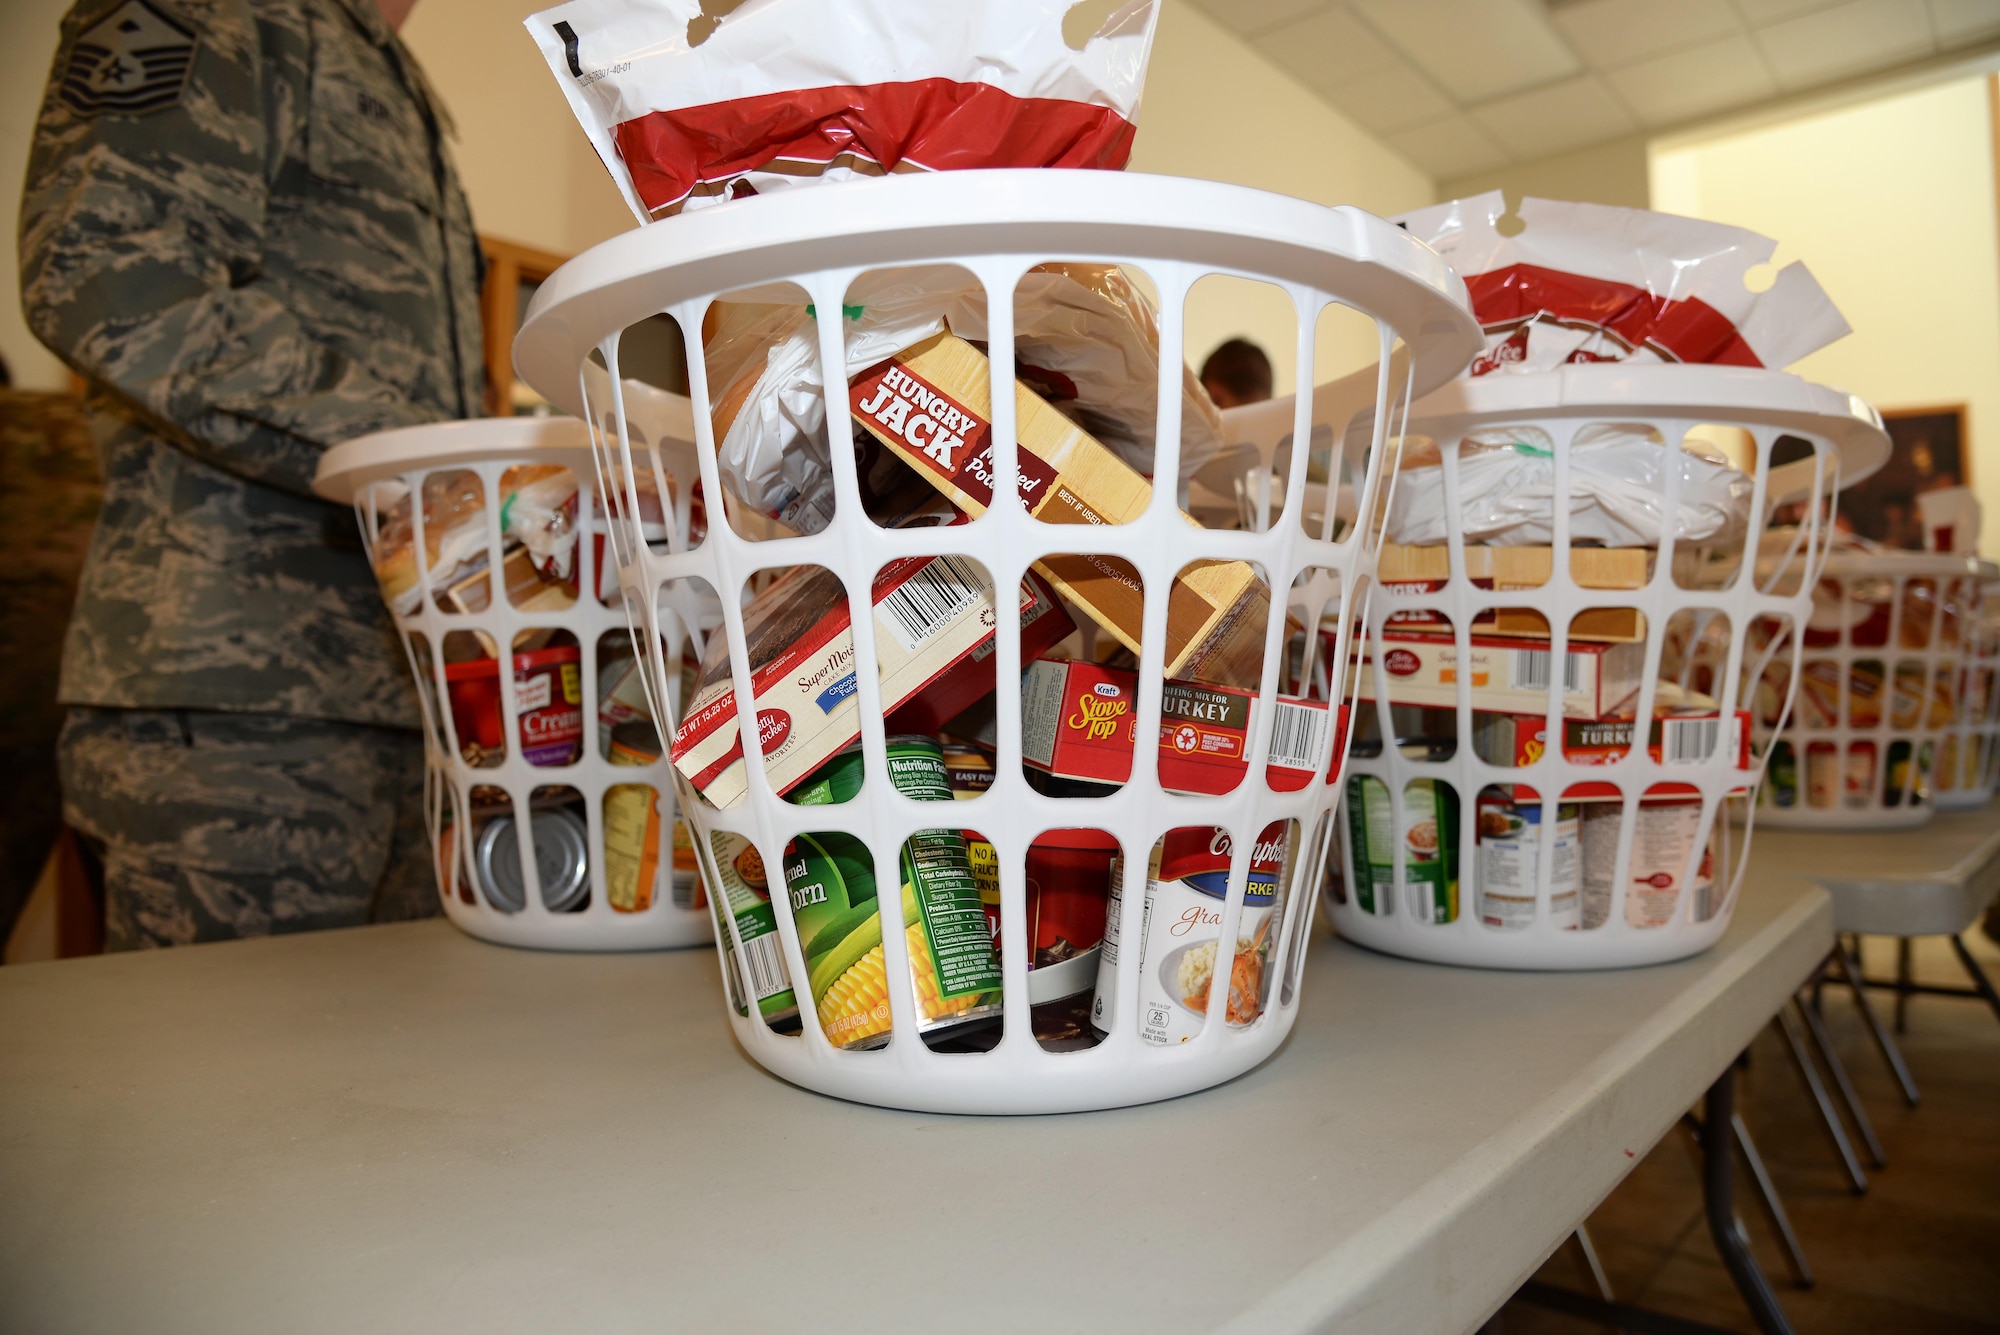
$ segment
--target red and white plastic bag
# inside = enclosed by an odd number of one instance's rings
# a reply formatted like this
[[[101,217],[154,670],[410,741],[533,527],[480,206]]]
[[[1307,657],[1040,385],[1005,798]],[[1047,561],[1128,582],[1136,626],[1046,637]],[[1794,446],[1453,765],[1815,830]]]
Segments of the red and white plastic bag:
[[[1777,243],[1745,228],[1643,210],[1524,197],[1516,213],[1523,227],[1511,237],[1498,230],[1506,208],[1503,192],[1495,191],[1407,213],[1395,221],[1439,252],[1464,279],[1488,343],[1468,374],[1546,371],[1567,363],[1614,361],[1708,363],[1780,369],[1851,332],[1848,325],[1802,262],[1785,266],[1766,290],[1753,292],[1745,282],[1751,270],[1768,263]]]
[[[1152,0],[1134,0],[1116,11],[1076,50],[1065,41],[1064,20],[1075,0],[745,0],[573,0],[525,21],[584,129],[642,223],[739,197],[841,179],[898,172],[1007,167],[1122,168],[1128,157],[1158,8]]]

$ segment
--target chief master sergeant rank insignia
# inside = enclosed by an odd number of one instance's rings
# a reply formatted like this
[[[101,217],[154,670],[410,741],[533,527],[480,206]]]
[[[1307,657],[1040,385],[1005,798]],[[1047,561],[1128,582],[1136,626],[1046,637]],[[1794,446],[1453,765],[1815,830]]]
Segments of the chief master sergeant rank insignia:
[[[128,0],[107,17],[77,37],[60,84],[60,99],[77,114],[88,117],[104,113],[136,117],[177,104],[186,85],[196,46],[195,36],[145,0]]]

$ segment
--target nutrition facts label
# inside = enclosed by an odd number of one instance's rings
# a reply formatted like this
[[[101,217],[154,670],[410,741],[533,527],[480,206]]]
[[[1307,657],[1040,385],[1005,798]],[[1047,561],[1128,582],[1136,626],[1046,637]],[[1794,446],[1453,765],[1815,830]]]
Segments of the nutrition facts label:
[[[1001,985],[985,908],[968,865],[962,835],[956,830],[919,831],[904,845],[905,880],[914,886],[924,929],[937,967],[940,996],[948,999],[995,989]]]

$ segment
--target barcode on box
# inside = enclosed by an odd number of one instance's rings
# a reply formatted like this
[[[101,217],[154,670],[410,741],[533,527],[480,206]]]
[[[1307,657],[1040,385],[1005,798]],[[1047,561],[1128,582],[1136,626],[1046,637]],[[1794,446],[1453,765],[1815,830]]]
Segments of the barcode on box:
[[[888,614],[891,628],[907,653],[915,654],[921,646],[980,599],[986,584],[977,566],[965,557],[937,556],[883,597],[877,607]]]
[[[1684,764],[1705,762],[1712,753],[1719,740],[1721,722],[1719,718],[1701,719],[1669,719],[1664,721],[1662,741],[1662,764]]]
[[[1284,768],[1315,770],[1325,735],[1324,730],[1331,710],[1279,701],[1276,708],[1268,763]]]
[[[742,952],[751,984],[751,991],[759,1001],[787,990],[789,985],[782,955],[780,938],[776,932],[767,932],[746,941]]]
[[[1510,689],[1523,690],[1546,690],[1550,684],[1550,650],[1513,650],[1510,655]],[[1564,657],[1564,677],[1563,688],[1566,693],[1579,693],[1582,689],[1583,655],[1569,650]]]

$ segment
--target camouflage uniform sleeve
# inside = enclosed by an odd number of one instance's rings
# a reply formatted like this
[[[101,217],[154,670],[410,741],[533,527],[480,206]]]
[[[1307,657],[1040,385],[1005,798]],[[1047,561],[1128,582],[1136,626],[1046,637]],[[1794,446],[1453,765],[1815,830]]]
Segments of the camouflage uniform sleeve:
[[[306,22],[244,0],[81,0],[69,15],[35,131],[21,216],[20,259],[24,309],[34,333],[74,369],[124,399],[175,443],[206,462],[262,483],[308,495],[321,450],[354,435],[438,418],[337,349],[311,336],[261,276],[270,190],[306,120],[313,47]]]

